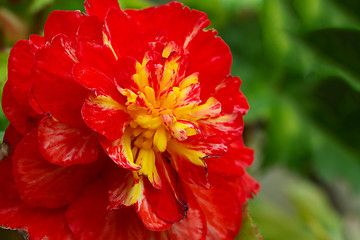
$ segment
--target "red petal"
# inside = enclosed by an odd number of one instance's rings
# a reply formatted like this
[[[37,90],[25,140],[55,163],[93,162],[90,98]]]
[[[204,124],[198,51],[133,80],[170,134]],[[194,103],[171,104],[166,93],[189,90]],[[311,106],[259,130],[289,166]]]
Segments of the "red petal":
[[[67,225],[64,215],[64,209],[62,208],[53,210],[39,207],[33,208],[25,204],[20,200],[6,201],[0,200],[0,225],[6,228],[15,229],[20,229],[26,231],[29,235],[29,239],[33,239],[38,240],[42,239],[61,240],[75,240],[74,236]]]
[[[18,132],[12,124],[10,124],[7,128],[5,132],[3,142],[7,144],[10,148],[10,155],[13,154],[14,151],[18,143],[22,140],[23,136],[23,135]]]
[[[101,94],[111,96],[115,100],[123,102],[122,95],[118,91],[113,81],[104,74],[96,69],[81,63],[76,63],[73,68],[73,74],[74,78],[77,82],[90,90],[94,91],[98,94]]]
[[[214,97],[221,102],[222,109],[225,113],[229,114],[235,112],[233,111],[238,112],[242,115],[246,114],[249,108],[249,106],[245,97],[240,91],[241,81],[239,77],[233,77],[229,76],[223,80],[217,87],[216,85]]]
[[[11,93],[11,89],[12,81],[7,81],[3,89],[2,102],[2,108],[5,115],[10,122],[20,133],[24,135],[36,126],[43,116],[36,113],[28,106],[21,105],[15,100],[13,94]]]
[[[59,35],[53,39],[52,43],[46,45],[37,51],[35,59],[35,63],[32,74],[33,88],[34,95],[37,100],[43,109],[57,119],[68,124],[78,126],[84,124],[81,117],[81,107],[89,91],[72,79],[72,68],[75,62],[74,49],[70,46],[70,42],[65,36]]]
[[[38,149],[37,129],[35,129],[24,137],[17,147],[14,154],[14,174],[19,190],[21,196],[23,200],[32,205],[39,206],[44,206],[50,208],[55,208],[66,205],[71,202],[81,188],[93,177],[100,171],[99,162],[89,165],[84,166],[82,165],[66,167],[62,167],[48,163],[41,155]]]
[[[199,72],[199,80],[202,87],[201,92],[202,99],[208,98],[218,84],[231,72],[232,56],[229,48],[226,44],[220,37],[216,37],[217,32],[213,31],[200,31],[199,34],[190,41],[186,49],[189,53],[189,57],[188,61],[190,62],[189,66],[187,70],[189,74],[196,72]]]
[[[118,72],[116,63],[116,59],[113,53],[110,48],[105,45],[99,45],[89,42],[85,39],[80,39],[78,42],[77,51],[79,62],[90,66],[95,68],[99,70],[109,77],[109,78],[114,79]]]
[[[239,194],[244,194],[239,192],[239,188],[229,183],[223,179],[214,175],[210,175],[209,181],[211,186],[209,190],[204,189],[193,185],[189,185],[197,200],[206,218],[207,224],[207,235],[206,239],[212,240],[225,239],[234,239],[239,231],[240,229],[242,217],[242,204],[239,200]]]
[[[44,36],[46,40],[47,41],[51,41],[56,35],[61,34],[62,34],[68,37],[69,39],[74,40],[76,39],[76,35],[79,26],[86,16],[81,15],[81,11],[55,11],[51,12],[45,24],[44,29]]]
[[[118,165],[123,168],[130,170],[138,170],[142,167],[137,165],[134,162],[133,156],[131,152],[131,142],[128,141],[123,138],[121,138],[112,142],[107,139],[103,137],[99,138],[99,139],[102,146],[107,155]]]
[[[112,8],[121,9],[117,0],[104,0],[100,1],[94,0],[85,0],[85,9],[87,14],[89,15],[93,15],[97,16],[100,20],[104,20],[105,17],[109,9]]]
[[[205,13],[195,10],[190,10],[190,8],[186,7],[182,4],[178,2],[171,2],[156,8],[145,9],[141,11],[126,11],[133,20],[138,23],[143,32],[147,30],[156,28],[156,33],[162,32],[166,33],[167,37],[169,41],[175,41],[179,46],[183,46],[198,34],[202,29],[207,27],[210,23]]]
[[[29,38],[29,42],[34,46],[37,48],[39,48],[46,44],[45,38],[44,37],[39,35],[31,34]]]
[[[195,240],[204,240],[207,232],[207,228],[205,216],[202,211],[194,196],[192,192],[188,190],[186,194],[189,201],[189,209],[185,217],[182,221],[173,224],[166,232],[169,239],[178,240],[186,240],[190,239]]]
[[[185,142],[181,142],[174,140],[169,141],[167,150],[171,157],[171,163],[174,168],[179,175],[182,180],[189,183],[198,185],[202,187],[209,188],[209,185],[207,177],[207,166],[206,162],[211,160],[213,158],[220,157],[227,149],[222,140],[218,138],[208,138],[203,140],[197,139],[192,139]]]
[[[99,180],[88,185],[88,187],[81,192],[78,197],[68,208],[66,215],[67,221],[77,240],[112,240],[125,239],[132,240],[136,239],[143,240],[147,239],[148,232],[139,219],[132,207],[109,211],[106,209],[108,204],[106,188],[104,183]]]
[[[20,40],[15,44],[10,52],[8,64],[8,80],[12,82],[11,85],[11,91],[16,101],[22,105],[27,106],[29,105],[28,98],[31,86],[31,81],[30,76],[32,68],[34,62],[34,58],[35,52],[37,48],[33,46],[26,40]]]
[[[198,121],[201,132],[207,137],[214,136],[218,137],[223,139],[229,143],[234,141],[242,136],[244,125],[242,116],[239,112],[235,112],[231,114],[222,114],[215,118],[210,118]]]
[[[38,207],[34,208],[25,204],[20,198],[17,187],[13,179],[12,170],[12,162],[10,157],[9,157],[0,162],[0,226],[13,229],[21,229],[26,230],[29,234],[31,239],[37,239],[74,240],[73,236],[65,221],[64,214],[64,209],[60,209],[52,210]],[[4,138],[7,143],[14,148],[19,137],[17,132],[10,125],[7,130]]]
[[[143,198],[142,200],[137,203],[137,209],[138,215],[147,229],[151,231],[163,231],[169,228],[172,224],[172,223],[165,221],[158,216],[153,210],[150,203],[149,202],[146,198]]]
[[[154,188],[147,180],[144,180],[144,195],[150,206],[152,211],[161,219],[166,222],[170,222],[172,223],[177,222],[184,218],[186,214],[188,207],[186,203],[178,199],[182,198],[177,199],[169,184],[163,183],[162,188],[158,189]],[[141,217],[143,220],[146,216],[142,215]],[[144,214],[143,212],[139,214]]]
[[[136,30],[135,25],[131,22],[126,13],[120,10],[116,9],[110,9],[105,19],[104,32],[108,40],[109,47],[112,48],[117,58],[121,56],[128,56],[135,57],[134,54],[139,48],[136,37]]]
[[[92,44],[102,44],[103,42],[103,34],[102,30],[103,22],[96,17],[87,17],[82,22],[79,27],[77,31],[77,41],[82,40],[88,42]]]
[[[105,179],[108,185],[109,190],[108,195],[109,193],[109,204],[108,209],[112,210],[121,208],[125,206],[130,206],[137,202],[139,198],[143,197],[143,182],[138,180],[140,179],[134,180],[132,172],[119,167],[112,162],[106,172]]]
[[[82,116],[85,122],[90,128],[99,133],[105,136],[112,141],[116,140],[122,137],[124,131],[130,120],[129,116],[124,110],[125,108],[116,101],[109,96],[105,95],[98,95],[90,94],[86,100],[82,108]]]
[[[46,160],[53,164],[64,166],[68,166],[76,164],[85,164],[93,162],[97,160],[99,151],[98,141],[96,136],[93,132],[86,128],[84,129],[70,127],[69,125],[56,121],[50,117],[49,117],[42,120],[39,125],[38,136],[40,151]]]
[[[248,148],[243,147],[239,149],[235,149],[230,146],[228,152],[219,158],[214,158],[208,161],[207,162],[208,166],[209,174],[213,174],[214,173],[222,175],[224,177],[237,177],[241,176],[245,173],[244,166],[245,162],[249,159],[253,160],[253,150]]]

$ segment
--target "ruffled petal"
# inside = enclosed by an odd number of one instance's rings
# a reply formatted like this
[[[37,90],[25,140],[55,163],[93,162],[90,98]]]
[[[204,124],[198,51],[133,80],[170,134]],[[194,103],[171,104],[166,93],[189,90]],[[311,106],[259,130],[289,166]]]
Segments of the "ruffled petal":
[[[99,44],[94,44],[86,39],[79,39],[77,45],[77,54],[78,58],[81,63],[85,64],[97,69],[103,73],[110,78],[113,79],[118,76],[117,73],[118,72],[117,68],[115,55],[114,55],[112,50],[106,45]]]
[[[12,81],[7,81],[3,89],[2,102],[1,101],[3,111],[5,115],[10,122],[16,129],[19,132],[24,135],[28,132],[32,130],[36,126],[43,116],[38,114],[31,109],[30,106],[22,105],[18,104],[11,91],[11,85],[13,85]]]
[[[63,240],[75,240],[74,236],[67,225],[64,215],[65,209],[63,208],[51,210],[46,208],[38,207],[34,208],[25,204],[20,199],[9,201],[4,201],[4,199],[0,199],[0,225],[5,228],[25,230],[29,235],[29,239],[40,239]]]
[[[130,10],[126,10],[126,12],[134,22],[138,23],[139,27],[143,32],[156,29],[158,31],[153,31],[154,34],[165,33],[169,41],[175,41],[177,45],[186,47],[188,43],[202,31],[202,29],[206,28],[210,23],[205,13],[196,10],[192,10],[181,3],[177,2],[170,2],[170,3],[154,8],[150,8],[138,11]]]
[[[52,41],[53,37],[54,37],[59,34],[62,34],[68,37],[69,39],[74,40],[76,39],[76,34],[78,30],[80,24],[86,17],[81,14],[81,11],[77,10],[79,11],[52,11],[46,21],[44,28],[44,36],[47,42],[48,41]]]
[[[236,77],[228,76],[218,85],[216,86],[214,94],[214,97],[221,102],[222,107],[222,111],[227,114],[231,114],[232,113],[237,112],[238,114],[245,115],[249,109],[249,106],[247,101],[245,97],[242,93],[243,92],[239,91],[241,85],[241,81],[239,77]]]
[[[148,232],[136,214],[136,213],[132,207],[123,208],[119,210],[107,210],[108,202],[105,183],[99,180],[90,184],[81,192],[77,198],[67,209],[66,216],[68,223],[77,240],[116,240],[121,239],[136,240],[134,239],[145,240],[148,238]]]
[[[98,159],[99,151],[98,141],[96,136],[90,129],[84,128],[82,129],[78,128],[74,128],[64,123],[59,122],[50,117],[47,117],[40,122],[38,132],[39,147],[42,154],[46,160],[53,164],[64,166],[68,166],[76,164],[86,164],[94,162]]]
[[[75,80],[80,84],[86,88],[95,92],[99,94],[111,96],[115,100],[123,102],[122,96],[117,89],[113,81],[101,72],[96,69],[81,63],[76,63],[73,68],[73,75]]]
[[[190,74],[195,72],[199,72],[199,80],[202,87],[201,90],[201,98],[204,99],[208,98],[214,90],[217,85],[227,76],[231,73],[232,56],[230,50],[228,46],[221,38],[216,36],[218,32],[211,30],[207,31],[200,31],[187,45],[186,49],[189,53],[188,60],[191,64],[190,63],[187,70]]]
[[[37,51],[35,59],[35,63],[32,74],[33,88],[34,95],[37,100],[44,111],[51,114],[55,118],[62,122],[77,126],[84,125],[81,116],[81,108],[89,90],[86,89],[73,80],[72,75],[72,67],[77,60],[70,42],[68,38],[62,35],[58,35],[53,39],[52,43],[46,45]]]
[[[165,169],[157,165],[157,168],[160,173],[162,179],[164,179],[161,189],[157,189],[152,186],[147,180],[144,180],[144,196],[147,202],[148,201],[152,211],[161,219],[166,222],[174,223],[179,221],[185,217],[188,207],[181,190],[181,185],[173,186],[179,182],[174,179],[175,175],[175,172],[169,172]],[[166,164],[162,160],[158,159],[157,163],[162,161],[162,164]],[[142,219],[147,216],[141,216]],[[139,204],[141,205],[141,201]]]
[[[214,136],[221,138],[230,143],[234,141],[242,136],[244,126],[243,121],[242,115],[239,114],[239,112],[235,112],[231,114],[222,114],[215,118],[210,118],[202,120],[199,120],[199,127],[202,133],[207,137]]]
[[[113,53],[117,59],[122,56],[126,56],[137,57],[133,55],[135,54],[142,45],[137,44],[138,40],[136,37],[137,30],[134,24],[128,17],[126,13],[120,10],[112,8],[114,9],[110,9],[105,19],[104,31],[105,37],[105,43],[111,50],[112,48]]]
[[[207,190],[194,185],[189,185],[197,200],[206,218],[207,224],[207,234],[206,239],[212,240],[225,239],[234,239],[240,229],[242,217],[242,204],[239,200],[239,195],[244,193],[239,191],[239,187],[226,181],[222,178],[215,175],[209,175],[210,189]]]
[[[79,27],[77,31],[77,41],[81,41],[79,40],[85,41],[92,44],[102,44],[103,42],[103,31],[102,33],[103,22],[96,17],[95,16],[91,16],[84,19],[79,26]]]
[[[139,217],[142,221],[146,228],[151,231],[163,231],[169,228],[172,224],[173,223],[164,220],[157,215],[153,210],[151,205],[146,197],[142,196],[142,197],[136,204],[136,209]]]
[[[174,223],[167,231],[166,229],[166,234],[169,239],[176,240],[186,240],[190,239],[195,240],[204,240],[206,236],[207,232],[207,228],[205,216],[202,211],[198,203],[191,190],[187,190],[186,194],[188,199],[189,209],[184,219],[177,223]]]
[[[125,107],[116,101],[108,95],[98,94],[97,96],[94,94],[90,94],[86,100],[82,108],[82,117],[88,127],[101,134],[105,136],[108,140],[113,141],[120,139],[123,135],[124,131],[130,120],[130,116],[124,111]]]
[[[143,192],[144,188],[142,179],[135,179],[131,171],[126,170],[119,167],[113,163],[112,163],[106,171],[105,179],[108,185],[109,190],[108,195],[109,193],[109,204],[108,209],[112,210],[121,208],[125,206],[130,206],[134,204],[143,197]]]
[[[37,48],[32,45],[29,41],[25,40],[20,40],[15,44],[10,52],[8,63],[8,81],[12,81],[11,88],[10,88],[13,95],[17,102],[24,106],[29,106],[28,96],[30,91],[31,85],[31,80],[30,76],[32,68],[34,61],[35,52]]]
[[[142,167],[137,164],[134,163],[134,157],[132,152],[131,143],[131,136],[129,133],[125,132],[122,137],[114,141],[110,141],[104,137],[100,137],[99,139],[102,146],[107,155],[118,165],[123,168],[130,170],[138,170]]]
[[[71,202],[82,187],[101,170],[101,162],[97,161],[96,163],[83,166],[81,165],[67,167],[63,167],[51,164],[42,157],[38,148],[38,142],[37,133],[38,129],[34,129],[27,135],[23,139],[18,145],[14,154],[14,174],[16,182],[19,188],[20,195],[24,201],[32,205],[38,206],[42,206],[50,208],[55,208],[63,206]]]
[[[0,226],[12,229],[19,229],[26,230],[29,234],[31,239],[39,239],[70,240],[74,240],[73,236],[65,221],[64,214],[64,209],[57,209],[53,210],[40,207],[32,207],[24,203],[21,199],[18,192],[18,188],[14,181],[13,176],[12,161],[11,157],[14,149],[22,136],[10,125],[7,129],[3,140],[10,146],[10,156],[4,159],[0,163]]]
[[[87,14],[96,16],[101,20],[103,21],[109,9],[113,8],[118,9],[120,10],[120,6],[118,1],[116,0],[104,0],[100,1],[96,0],[85,0],[85,9]]]
[[[206,162],[211,160],[213,158],[220,157],[228,149],[222,140],[218,138],[208,138],[204,140],[196,139],[190,140],[186,142],[181,142],[174,140],[169,140],[167,150],[171,157],[171,163],[174,168],[181,178],[185,182],[198,185],[202,187],[209,188],[209,185],[207,177],[207,166]]]

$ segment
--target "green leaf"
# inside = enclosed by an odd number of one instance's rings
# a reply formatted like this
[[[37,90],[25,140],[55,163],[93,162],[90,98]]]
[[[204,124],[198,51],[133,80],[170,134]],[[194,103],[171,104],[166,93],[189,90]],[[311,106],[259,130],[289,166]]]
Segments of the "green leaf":
[[[151,2],[146,0],[119,0],[120,5],[122,9],[130,8],[135,9],[140,9],[149,7],[155,5]]]
[[[7,79],[7,66],[9,54],[9,51],[3,51],[5,52],[0,52],[0,97],[2,97],[2,93],[4,85]],[[4,131],[8,125],[9,123],[4,114],[2,110],[0,113],[0,131]]]
[[[239,233],[236,239],[237,240],[261,240],[263,239],[261,235],[258,232],[258,228],[254,223],[249,213],[249,207],[247,203],[244,207],[242,222],[242,225]]]
[[[355,76],[360,82],[360,31],[356,30],[346,29],[330,28],[332,29],[323,29],[307,33],[304,37],[304,41],[322,55],[325,59],[330,61],[337,66],[347,71]]]
[[[353,16],[358,18],[358,19],[360,23],[360,17],[359,19],[360,13],[360,1],[354,0],[333,0],[337,5],[341,7]]]
[[[30,6],[29,7],[29,12],[33,14],[38,12],[48,6],[54,2],[54,0],[33,0]]]
[[[251,210],[253,219],[257,224],[265,240],[343,240],[341,232],[341,222],[338,215],[330,204],[324,192],[312,183],[285,169],[277,167],[269,169],[260,182],[263,190],[250,203]]]

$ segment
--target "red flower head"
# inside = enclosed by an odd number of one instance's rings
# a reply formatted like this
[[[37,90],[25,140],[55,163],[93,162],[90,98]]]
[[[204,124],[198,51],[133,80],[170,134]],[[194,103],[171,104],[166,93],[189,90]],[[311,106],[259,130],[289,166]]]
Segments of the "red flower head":
[[[3,91],[3,109],[11,124],[6,131],[5,140],[11,147],[11,155],[0,163],[0,225],[8,228],[23,229],[29,233],[31,239],[107,239],[233,239],[240,229],[243,204],[259,189],[257,184],[243,169],[252,163],[253,151],[242,144],[243,116],[248,110],[247,101],[239,90],[241,82],[239,78],[230,76],[232,58],[228,47],[214,30],[204,30],[210,23],[205,13],[190,9],[177,2],[141,10],[121,10],[116,0],[87,0],[85,4],[86,14],[75,11],[54,11],[45,23],[44,36],[32,35],[29,41],[23,40],[15,44],[9,56],[9,79]]]

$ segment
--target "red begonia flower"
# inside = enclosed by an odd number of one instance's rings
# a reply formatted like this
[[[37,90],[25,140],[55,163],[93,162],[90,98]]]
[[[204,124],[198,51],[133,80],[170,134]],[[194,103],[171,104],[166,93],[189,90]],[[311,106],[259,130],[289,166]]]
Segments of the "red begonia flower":
[[[210,23],[205,13],[190,9],[177,2],[141,10],[121,10],[116,0],[86,0],[85,4],[86,14],[76,11],[54,11],[45,24],[44,36],[32,35],[30,39],[17,42],[10,53],[8,81],[4,88],[2,106],[10,124],[3,139],[11,148],[10,155],[0,162],[0,226],[28,231],[30,239],[77,239],[81,240],[154,239],[233,239],[240,229],[243,204],[258,191],[259,185],[244,171],[253,161],[253,151],[245,147],[242,142],[243,116],[248,110],[247,100],[239,90],[241,82],[239,78],[230,76],[232,58],[229,48],[214,30],[204,30]]]

